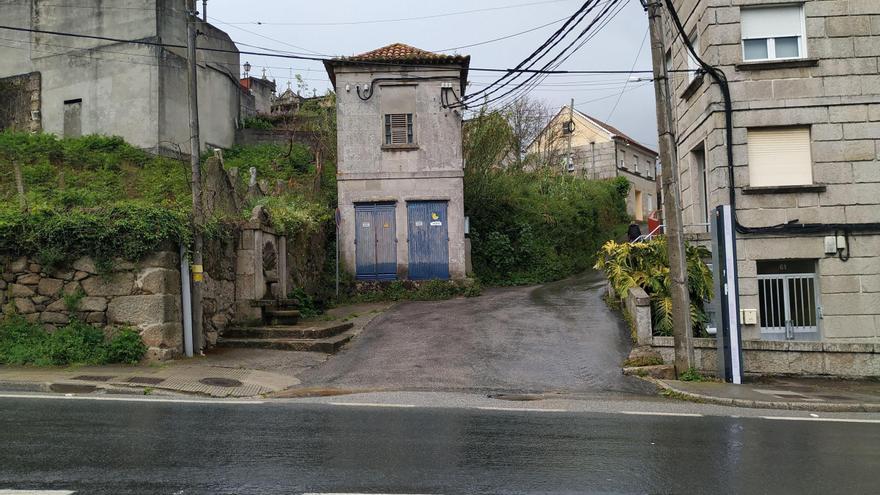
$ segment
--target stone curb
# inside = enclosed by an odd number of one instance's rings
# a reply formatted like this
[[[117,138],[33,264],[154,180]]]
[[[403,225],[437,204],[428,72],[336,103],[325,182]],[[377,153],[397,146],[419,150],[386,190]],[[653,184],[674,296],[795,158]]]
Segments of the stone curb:
[[[664,390],[672,392],[681,396],[688,400],[719,405],[737,407],[765,409],[792,410],[823,412],[865,412],[876,413],[880,412],[880,403],[816,403],[752,400],[712,396],[681,390],[661,380],[650,377],[639,377],[654,384]]]

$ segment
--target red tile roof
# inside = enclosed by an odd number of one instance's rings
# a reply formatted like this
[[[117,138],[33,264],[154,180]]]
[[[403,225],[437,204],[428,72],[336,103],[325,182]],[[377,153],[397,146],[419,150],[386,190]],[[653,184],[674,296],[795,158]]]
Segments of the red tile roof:
[[[363,61],[392,62],[403,61],[417,63],[429,63],[433,62],[446,64],[451,63],[459,63],[466,64],[469,60],[468,56],[442,54],[431,52],[417,48],[401,43],[395,43],[367,52],[349,57],[344,57],[340,60],[355,61]]]

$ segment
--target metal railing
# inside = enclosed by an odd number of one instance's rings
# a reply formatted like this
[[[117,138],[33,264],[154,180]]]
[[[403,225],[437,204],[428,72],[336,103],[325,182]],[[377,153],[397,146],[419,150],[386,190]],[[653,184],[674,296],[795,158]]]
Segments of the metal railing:
[[[662,234],[663,229],[665,224],[661,224],[656,227],[651,231],[649,233],[641,235],[630,243],[635,243],[647,241],[658,235]]]
[[[803,334],[814,333],[818,331],[818,306],[816,290],[816,276],[812,273],[799,273],[795,274],[762,274],[757,276],[759,287],[760,324],[762,333],[779,334],[784,334],[786,339],[794,339],[796,334]]]

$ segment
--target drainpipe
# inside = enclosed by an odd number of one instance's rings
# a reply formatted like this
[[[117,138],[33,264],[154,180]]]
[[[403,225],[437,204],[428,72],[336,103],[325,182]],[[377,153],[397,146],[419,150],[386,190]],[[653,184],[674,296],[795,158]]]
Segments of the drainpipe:
[[[592,179],[596,179],[597,173],[596,175],[595,154],[595,141],[591,141],[590,143],[591,151],[591,177]]]
[[[185,247],[181,243],[180,248],[181,302],[183,317],[183,325],[184,333],[183,337],[184,343],[184,350],[186,357],[193,357],[193,343],[192,314],[190,284],[190,268],[186,253]]]
[[[207,20],[207,0],[203,0],[202,2],[203,6],[202,16],[202,20],[206,22]]]

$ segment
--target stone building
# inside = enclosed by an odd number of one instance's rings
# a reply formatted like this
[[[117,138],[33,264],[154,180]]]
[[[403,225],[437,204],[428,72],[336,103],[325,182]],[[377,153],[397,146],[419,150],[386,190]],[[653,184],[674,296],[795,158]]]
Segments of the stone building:
[[[270,113],[273,100],[275,97],[276,83],[266,78],[265,74],[260,78],[250,76],[240,79],[240,82],[243,94],[241,100],[241,113],[242,117],[253,117],[257,115],[266,115]]]
[[[686,50],[667,10],[663,9],[667,68],[680,70],[670,75],[684,224],[692,240],[707,241],[707,224],[716,205],[730,204],[730,186],[734,189],[737,222],[751,230],[738,235],[739,302],[745,316],[756,315],[742,326],[743,338],[793,353],[776,371],[880,375],[880,227],[880,71],[880,2],[874,0],[677,0],[673,1],[687,35],[702,60],[725,74],[732,97],[732,185],[727,167],[724,106],[719,84],[701,70],[697,61]],[[830,365],[832,352],[850,352],[849,368]],[[763,228],[783,225],[775,233]]]
[[[638,222],[644,221],[648,215],[658,207],[658,189],[656,181],[657,153],[610,125],[577,110],[571,112],[568,106],[563,106],[528,148],[528,153],[537,156],[542,163],[558,163],[561,169],[593,179],[605,179],[621,176],[625,177],[631,185],[627,203],[627,212]],[[570,133],[565,127],[570,117],[574,124]],[[569,136],[571,140],[571,159],[567,157]]]
[[[463,95],[470,57],[436,54],[398,43],[359,55],[324,62],[337,93],[338,159],[338,201],[341,218],[339,243],[345,268],[361,279],[440,279],[465,277],[465,252],[463,198],[462,122],[460,112],[447,106]]]
[[[189,153],[188,87],[184,48],[156,46],[143,43],[126,43],[39,33],[4,31],[4,45],[0,50],[0,79],[29,74],[39,75],[39,90],[29,97],[40,106],[30,113],[33,121],[28,127],[63,136],[74,136],[93,133],[119,135],[136,146],[157,151]],[[75,7],[61,2],[41,0],[15,0],[0,3],[0,16],[5,24],[43,31],[51,31],[182,46],[186,44],[186,24],[189,19],[182,1],[167,0],[119,0],[111,4],[98,0],[78,1]],[[207,23],[199,22],[198,46],[226,50],[230,52],[198,51],[198,72],[201,145],[232,146],[239,117],[239,52],[226,33]]]

